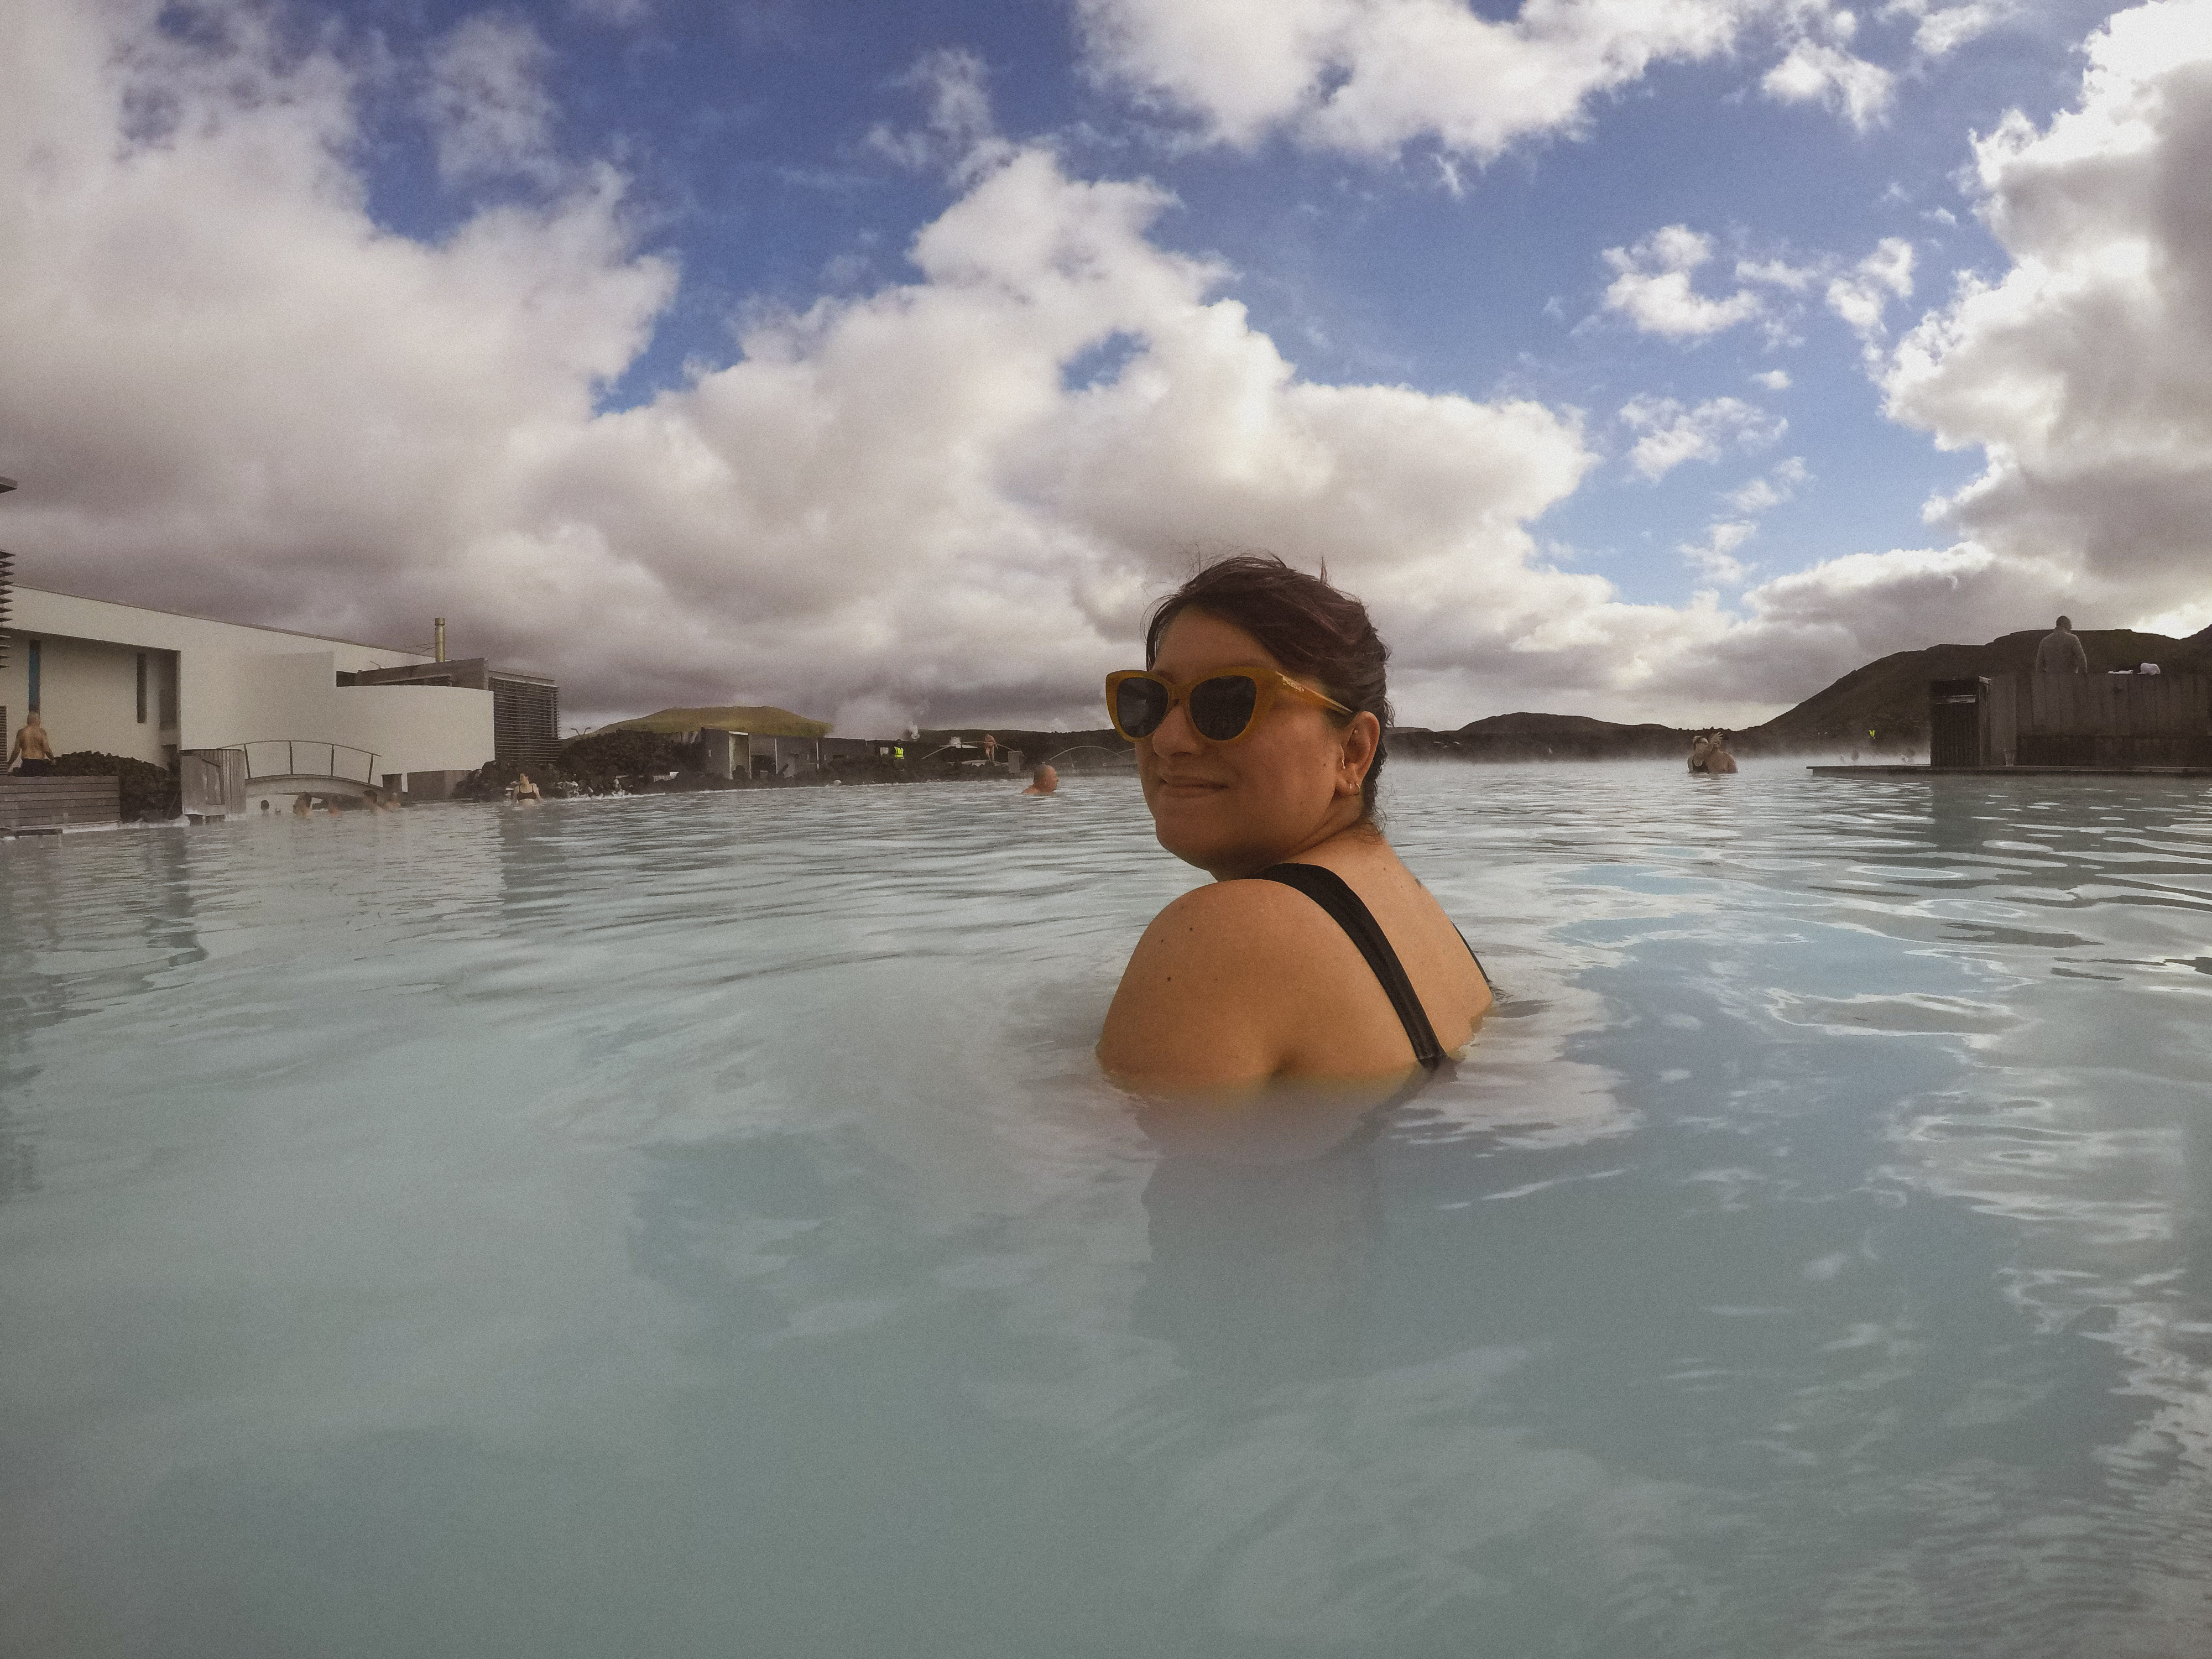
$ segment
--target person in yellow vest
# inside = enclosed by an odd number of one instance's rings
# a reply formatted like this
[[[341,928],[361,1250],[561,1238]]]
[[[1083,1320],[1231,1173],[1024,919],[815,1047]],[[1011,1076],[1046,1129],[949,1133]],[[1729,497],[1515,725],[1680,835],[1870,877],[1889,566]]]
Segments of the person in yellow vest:
[[[23,726],[15,732],[8,757],[8,769],[27,777],[48,775],[54,754],[39,710],[29,710]]]

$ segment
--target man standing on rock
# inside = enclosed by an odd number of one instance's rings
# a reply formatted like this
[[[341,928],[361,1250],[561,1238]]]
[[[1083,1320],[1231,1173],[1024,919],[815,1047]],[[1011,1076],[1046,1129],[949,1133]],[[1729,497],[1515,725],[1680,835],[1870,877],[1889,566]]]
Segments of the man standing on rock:
[[[2086,675],[2089,672],[2085,650],[2078,636],[2073,632],[2070,618],[2063,615],[2057,618],[2056,629],[2039,642],[2036,652],[2035,672],[2039,674],[2071,674]]]

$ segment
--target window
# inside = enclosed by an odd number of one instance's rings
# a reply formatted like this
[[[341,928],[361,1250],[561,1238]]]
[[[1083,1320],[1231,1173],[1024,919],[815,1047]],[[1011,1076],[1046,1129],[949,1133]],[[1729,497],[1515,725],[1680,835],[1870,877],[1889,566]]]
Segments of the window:
[[[145,724],[148,718],[148,659],[145,653],[137,653],[136,659],[136,718],[137,723]]]
[[[27,708],[34,713],[41,710],[41,688],[42,641],[33,638],[27,642]]]

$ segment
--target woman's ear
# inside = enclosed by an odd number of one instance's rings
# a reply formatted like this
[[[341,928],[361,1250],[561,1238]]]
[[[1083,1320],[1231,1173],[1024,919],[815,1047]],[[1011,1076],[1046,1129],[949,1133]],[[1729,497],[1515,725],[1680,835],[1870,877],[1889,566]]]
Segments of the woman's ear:
[[[1354,715],[1340,732],[1340,760],[1336,787],[1338,795],[1357,795],[1362,792],[1365,778],[1379,747],[1382,732],[1378,718],[1371,713],[1363,711]]]

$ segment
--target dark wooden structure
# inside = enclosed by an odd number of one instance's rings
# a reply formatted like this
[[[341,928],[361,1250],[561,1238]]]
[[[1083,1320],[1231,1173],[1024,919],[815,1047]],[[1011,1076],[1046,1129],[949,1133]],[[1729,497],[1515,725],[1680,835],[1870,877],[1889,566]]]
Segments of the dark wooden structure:
[[[2203,674],[1999,674],[1929,682],[1930,757],[1927,766],[1818,766],[1808,769],[1826,774],[1984,771],[2212,774],[2212,680]]]
[[[0,775],[0,833],[56,830],[69,827],[115,823],[120,821],[119,780],[113,776],[53,776],[33,778]]]
[[[2024,676],[2024,700],[2013,764],[2112,768],[2212,766],[2212,679],[2195,674],[2156,675],[2100,674]]]
[[[2016,684],[2012,676],[1984,676],[1966,678],[1934,680],[1929,683],[1930,764],[1948,768],[1980,768],[2014,764],[2017,724]]]

